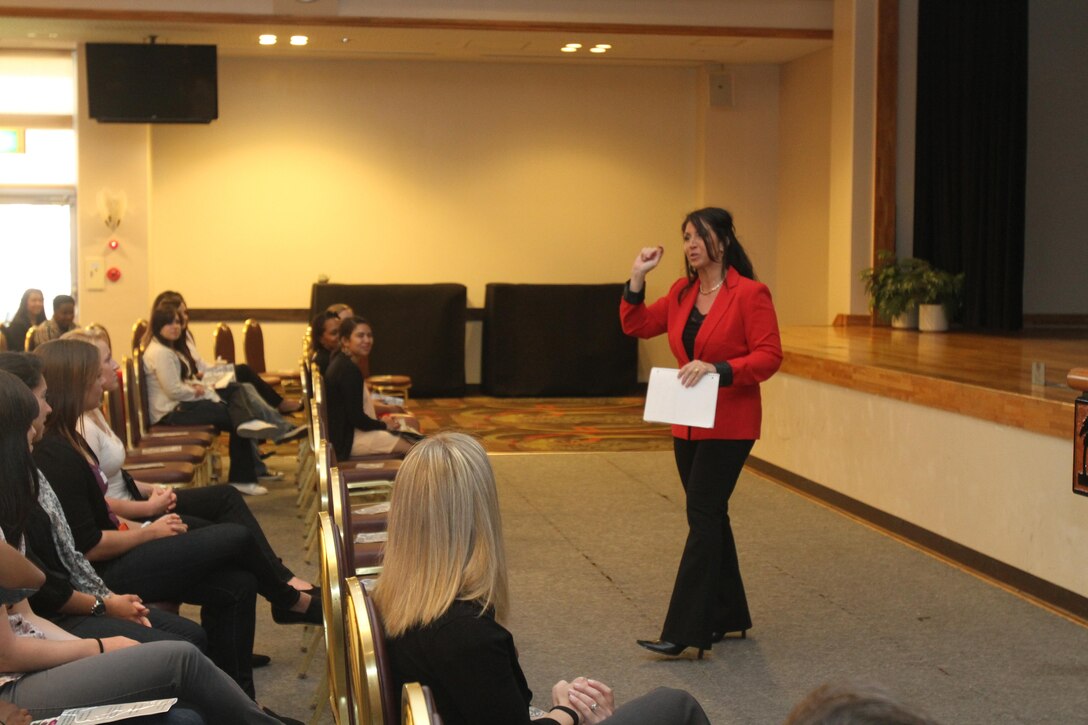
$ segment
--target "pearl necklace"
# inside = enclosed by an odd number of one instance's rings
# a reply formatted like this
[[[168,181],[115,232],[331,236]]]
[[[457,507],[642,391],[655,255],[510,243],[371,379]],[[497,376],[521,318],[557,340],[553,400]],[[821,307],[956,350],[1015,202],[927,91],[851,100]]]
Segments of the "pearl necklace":
[[[724,282],[724,277],[718,284],[708,290],[703,290],[701,284],[699,291],[701,295],[708,295],[718,290],[722,286]]]

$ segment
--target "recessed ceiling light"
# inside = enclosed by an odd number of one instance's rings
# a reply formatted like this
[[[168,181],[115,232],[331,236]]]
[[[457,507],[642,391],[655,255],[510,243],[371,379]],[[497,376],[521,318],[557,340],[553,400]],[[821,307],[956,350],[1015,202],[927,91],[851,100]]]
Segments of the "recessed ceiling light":
[[[294,46],[303,46],[307,45],[308,41],[308,36],[302,35],[293,35],[290,39],[290,44]]]
[[[605,50],[609,50],[613,47],[609,44],[600,43],[594,47],[598,48]]]
[[[593,53],[602,54],[608,51],[607,50],[606,48],[599,47],[589,48],[589,52]]]
[[[577,52],[578,48],[570,46],[565,46],[567,47],[560,48],[561,52],[572,53]]]
[[[258,41],[260,45],[275,45],[277,42],[277,36],[273,34],[263,34],[259,36]]]
[[[579,49],[583,47],[582,44],[578,43],[569,43],[565,45],[565,47],[575,49],[575,50]]]
[[[351,42],[351,38],[345,36],[340,39],[340,43],[347,44]]]

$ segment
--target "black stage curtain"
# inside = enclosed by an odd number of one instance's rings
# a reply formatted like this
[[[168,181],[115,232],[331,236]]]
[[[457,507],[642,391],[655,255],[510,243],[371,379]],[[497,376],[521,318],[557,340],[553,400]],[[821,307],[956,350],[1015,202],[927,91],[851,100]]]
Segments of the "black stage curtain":
[[[374,330],[375,344],[369,360],[371,374],[402,374],[411,376],[413,385],[410,392],[413,397],[462,397],[465,392],[465,334],[467,295],[466,287],[460,284],[392,285],[315,284],[312,289],[311,311],[314,315],[334,303],[346,303],[359,315],[367,319]]]
[[[1026,155],[1027,55],[1027,0],[922,0],[919,7],[914,238],[914,254],[949,272],[966,272],[962,320],[966,329],[1018,330],[1022,325]]]
[[[623,289],[623,284],[573,285],[487,284],[486,305],[483,341],[482,388],[485,393],[500,397],[535,396],[559,396],[588,397],[627,394],[637,389],[637,341],[623,334],[619,321],[619,302]]]

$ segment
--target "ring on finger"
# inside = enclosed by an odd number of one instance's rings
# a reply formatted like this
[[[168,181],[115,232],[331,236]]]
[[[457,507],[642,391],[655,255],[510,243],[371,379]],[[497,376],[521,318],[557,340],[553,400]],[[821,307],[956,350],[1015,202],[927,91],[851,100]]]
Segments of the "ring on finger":
[[[590,704],[590,708],[592,712],[599,708],[598,707],[598,703],[594,701]]]

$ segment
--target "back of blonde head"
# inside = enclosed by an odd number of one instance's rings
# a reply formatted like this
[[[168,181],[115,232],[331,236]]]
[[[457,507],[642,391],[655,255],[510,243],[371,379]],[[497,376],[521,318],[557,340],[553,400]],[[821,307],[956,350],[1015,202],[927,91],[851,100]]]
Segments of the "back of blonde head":
[[[397,637],[410,628],[424,626],[436,620],[458,599],[478,602],[484,608],[493,608],[500,619],[505,615],[508,597],[506,565],[494,475],[485,451],[475,439],[462,433],[439,433],[420,442],[408,453],[397,475],[392,500],[383,571],[374,595],[388,636]]]

